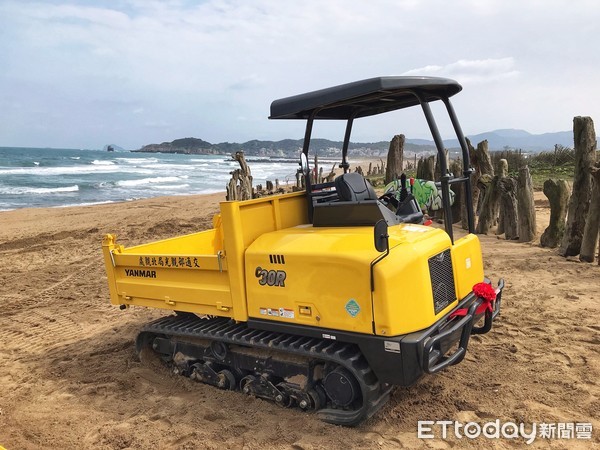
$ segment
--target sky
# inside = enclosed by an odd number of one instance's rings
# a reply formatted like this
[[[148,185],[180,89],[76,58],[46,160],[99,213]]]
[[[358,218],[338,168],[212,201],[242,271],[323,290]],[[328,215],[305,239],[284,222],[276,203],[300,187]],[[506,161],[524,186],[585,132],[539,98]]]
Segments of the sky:
[[[574,116],[590,116],[600,121],[600,31],[600,8],[596,0],[311,0],[293,1],[271,0],[147,0],[81,1],[57,0],[40,2],[0,0],[0,146],[75,148],[100,148],[111,143],[129,149],[186,137],[197,137],[213,143],[302,138],[305,123],[295,120],[268,120],[270,103],[276,99],[376,76],[427,75],[456,79],[464,88],[452,101],[466,135],[507,128],[523,129],[535,134],[571,130]],[[352,142],[388,141],[396,134],[404,133],[407,138],[431,138],[420,111],[414,108],[355,122]],[[313,136],[337,140],[343,139],[344,123],[316,123]],[[443,138],[453,138],[449,122],[439,115],[439,125]]]

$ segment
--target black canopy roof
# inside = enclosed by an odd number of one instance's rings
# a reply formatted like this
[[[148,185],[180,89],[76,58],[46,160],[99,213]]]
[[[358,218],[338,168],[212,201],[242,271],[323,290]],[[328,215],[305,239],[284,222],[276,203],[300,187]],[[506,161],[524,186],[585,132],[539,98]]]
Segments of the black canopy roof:
[[[462,86],[452,79],[432,77],[380,77],[367,79],[272,101],[270,119],[307,119],[317,109],[315,119],[344,119],[365,117],[417,105],[420,103],[418,97],[427,102],[450,97],[462,90]]]

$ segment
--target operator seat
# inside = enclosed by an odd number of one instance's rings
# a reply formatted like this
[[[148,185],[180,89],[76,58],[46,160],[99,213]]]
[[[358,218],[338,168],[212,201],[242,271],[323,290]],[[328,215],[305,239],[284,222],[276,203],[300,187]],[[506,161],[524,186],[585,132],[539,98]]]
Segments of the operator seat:
[[[340,201],[354,201],[377,200],[377,196],[373,187],[368,180],[358,173],[354,172],[350,172],[338,176],[334,181],[336,190]]]

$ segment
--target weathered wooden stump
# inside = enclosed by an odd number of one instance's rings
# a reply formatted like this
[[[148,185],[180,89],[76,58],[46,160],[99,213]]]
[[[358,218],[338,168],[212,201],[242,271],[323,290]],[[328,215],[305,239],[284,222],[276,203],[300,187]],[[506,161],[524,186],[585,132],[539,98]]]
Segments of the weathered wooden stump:
[[[405,140],[405,136],[402,134],[394,136],[390,143],[387,158],[387,165],[385,173],[385,179],[384,181],[386,185],[391,182],[399,178],[403,171],[403,156]],[[371,165],[369,168],[369,172],[371,172]]]
[[[518,233],[518,212],[516,195],[517,185],[517,181],[510,177],[505,177],[498,181],[498,188],[500,195],[500,200],[504,213],[504,229],[505,239],[510,240],[515,240],[519,238]]]
[[[504,178],[508,176],[508,161],[505,159],[500,159],[497,164],[495,168],[496,176],[500,179]],[[503,209],[502,202],[499,201],[498,210],[498,223],[496,231],[496,235],[504,234],[504,214]]]
[[[562,239],[565,227],[565,221],[570,193],[569,184],[564,180],[559,180],[549,179],[544,182],[543,188],[543,192],[549,200],[550,206],[550,217],[549,224],[543,233],[540,239],[540,244],[542,247],[555,248],[558,246]]]
[[[528,165],[519,169],[519,173],[517,181],[517,196],[519,235],[520,242],[530,242],[536,237],[536,217],[532,181]]]
[[[237,161],[240,165],[240,169],[236,169],[229,173],[233,176],[226,187],[226,200],[247,200],[253,198],[252,178],[250,168],[249,168],[245,159],[243,151],[238,151],[233,155],[233,159]]]
[[[470,147],[470,151],[471,165],[475,168],[475,172],[473,182],[473,207],[477,214],[480,210],[485,194],[481,192],[481,188],[479,183],[479,179],[482,175],[486,174],[492,177],[494,176],[494,169],[492,165],[491,158],[488,147],[488,141],[485,140],[478,143],[476,148]]]
[[[323,178],[323,182],[333,182],[336,176],[336,172],[335,170],[336,164],[334,163],[329,174]]]
[[[468,138],[466,139],[470,161],[470,166],[475,170],[471,176],[472,194],[473,207],[476,217],[480,212],[485,194],[481,189],[485,189],[486,179],[483,184],[479,182],[482,175],[486,174],[493,178],[494,170],[492,166],[491,158],[489,153],[487,140],[481,141],[475,149]],[[461,225],[464,230],[468,228],[466,211],[463,207]]]
[[[434,155],[428,157],[420,159],[417,166],[417,178],[421,179],[434,181],[435,156]]]
[[[583,234],[588,213],[591,194],[591,169],[595,161],[596,139],[592,118],[576,116],[573,127],[575,148],[575,167],[571,198],[569,202],[567,221],[564,235],[558,253],[562,256],[573,256],[580,253]]]
[[[311,172],[311,181],[314,185],[315,184],[319,183],[319,170],[318,155],[315,154],[314,161],[314,166]]]
[[[482,174],[478,181],[478,187],[485,193],[482,201],[475,233],[482,234],[487,234],[490,228],[495,225],[498,215],[499,204],[498,177],[494,177],[489,174]]]
[[[592,168],[591,173],[593,180],[593,186],[588,214],[585,225],[580,252],[580,260],[584,262],[593,262],[597,243],[600,225],[600,164],[598,164]],[[600,254],[599,256],[599,265],[600,263]]]

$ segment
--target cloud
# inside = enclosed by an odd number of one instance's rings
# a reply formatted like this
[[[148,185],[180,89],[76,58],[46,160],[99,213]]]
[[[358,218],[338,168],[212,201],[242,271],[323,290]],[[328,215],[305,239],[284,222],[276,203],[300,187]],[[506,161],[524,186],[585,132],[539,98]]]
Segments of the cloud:
[[[462,83],[488,83],[517,77],[519,72],[515,67],[515,60],[511,57],[496,59],[470,60],[460,60],[444,66],[434,65],[430,65],[407,71],[402,75],[407,75],[438,76],[458,79]]]
[[[228,89],[237,90],[242,90],[253,89],[257,87],[263,86],[266,82],[259,76],[255,74],[251,75],[245,76],[236,81],[229,85]]]
[[[427,75],[454,78],[466,88],[456,100],[467,114],[463,122],[480,131],[511,126],[537,132],[563,128],[564,114],[580,111],[600,116],[600,108],[589,100],[600,96],[595,78],[600,68],[597,60],[585,52],[600,45],[600,34],[596,33],[600,10],[593,1],[460,0],[377,0],[367,4],[360,0],[306,0],[302,2],[263,0],[121,0],[114,2],[67,0],[28,1],[0,0],[0,112],[0,136],[11,136],[0,145],[17,144],[93,147],[95,142],[105,143],[106,137],[93,134],[100,121],[111,142],[133,148],[154,139],[164,140],[181,136],[165,136],[165,120],[173,133],[204,138],[210,142],[247,140],[260,137],[301,137],[304,125],[295,121],[267,121],[269,103],[274,99],[365,78],[384,75]],[[54,135],[29,133],[34,124],[58,110],[65,124],[53,121]],[[385,134],[375,124],[368,135],[358,126],[353,139],[376,140]],[[88,142],[45,142],[51,139],[69,139],[77,128]],[[473,106],[484,97],[490,106],[484,114]],[[518,102],[521,116],[513,110]],[[547,107],[556,102],[560,107]]]

